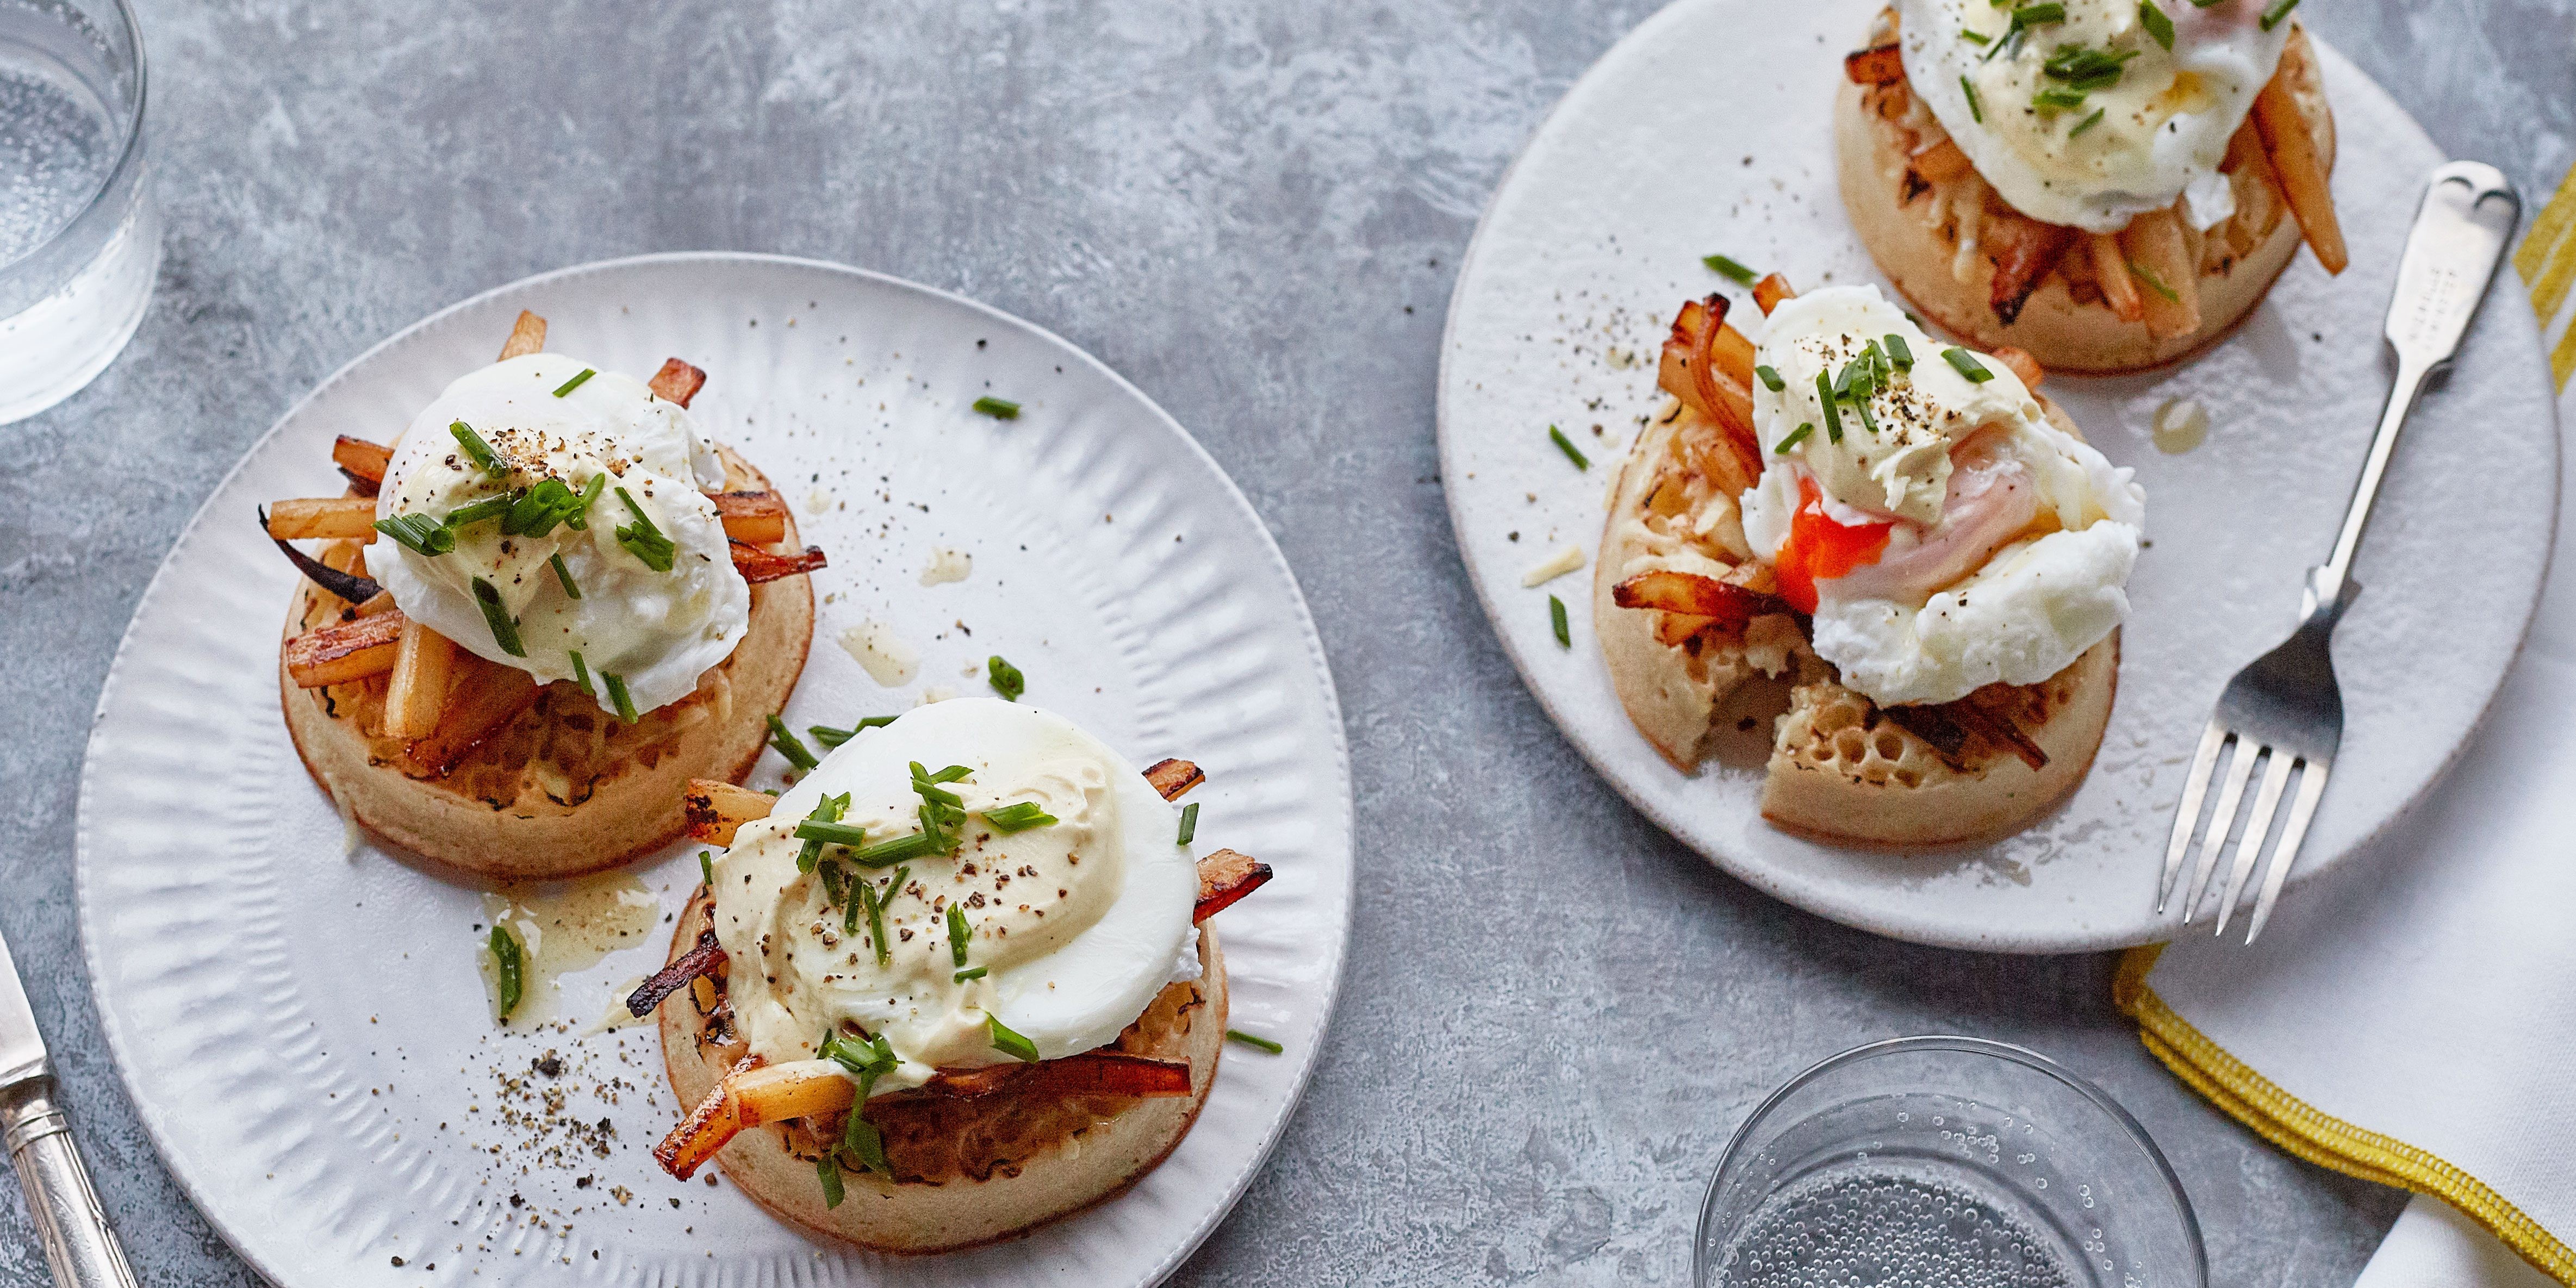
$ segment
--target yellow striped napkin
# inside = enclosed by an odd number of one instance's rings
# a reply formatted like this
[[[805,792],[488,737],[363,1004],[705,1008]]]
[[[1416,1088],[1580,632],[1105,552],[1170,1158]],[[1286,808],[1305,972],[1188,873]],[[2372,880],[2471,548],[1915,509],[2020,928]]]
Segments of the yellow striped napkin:
[[[2534,219],[2514,258],[2514,267],[2527,285],[2544,337],[2556,336],[2549,346],[2554,381],[2562,396],[2576,367],[2576,325],[2571,327],[2566,308],[2571,286],[2576,286],[2576,167],[2572,167],[2553,196]]]
[[[2284,901],[2261,940],[2250,948],[2198,934],[2129,953],[2116,977],[2115,1001],[2139,1023],[2142,1042],[2184,1082],[2272,1143],[2313,1164],[2418,1193],[2360,1282],[2365,1288],[2576,1283],[2576,1119],[2563,1111],[2576,1060],[2576,740],[2567,737],[2566,714],[2576,710],[2576,524],[2561,522],[2551,578],[2529,640],[2483,726],[2444,786],[2349,871]],[[2576,168],[2532,221],[2515,258],[2552,359],[2562,425],[2576,410],[2566,388],[2576,368]]]

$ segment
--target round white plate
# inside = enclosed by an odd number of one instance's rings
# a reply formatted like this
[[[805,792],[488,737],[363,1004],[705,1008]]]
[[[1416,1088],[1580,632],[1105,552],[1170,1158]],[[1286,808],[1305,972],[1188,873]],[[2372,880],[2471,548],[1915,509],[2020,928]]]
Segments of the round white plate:
[[[447,309],[368,351],[292,409],[207,501],[148,588],[106,683],[81,783],[76,864],[82,936],[106,1035],[137,1109],[171,1170],[222,1236],[269,1280],[289,1286],[454,1283],[1149,1284],[1169,1273],[1218,1223],[1277,1140],[1313,1065],[1340,976],[1352,894],[1350,781],[1334,688],[1301,596],[1278,550],[1241,494],[1180,426],[1109,369],[1044,330],[952,295],[836,265],[756,255],[670,255],[595,264],[532,278]],[[327,452],[335,432],[389,439],[454,376],[491,360],[521,307],[549,318],[548,348],[641,375],[676,353],[710,373],[693,414],[763,467],[796,506],[806,539],[829,551],[812,659],[785,715],[793,728],[909,709],[927,688],[980,691],[985,657],[1002,653],[1026,673],[1028,702],[1067,714],[1140,763],[1182,754],[1207,770],[1197,842],[1265,857],[1278,877],[1218,920],[1231,970],[1234,1026],[1283,1040],[1283,1057],[1229,1044],[1209,1104],[1180,1148],[1125,1195],[1024,1239],[958,1255],[888,1260],[820,1244],[773,1220],[730,1186],[671,1181],[648,1150],[679,1119],[649,1026],[583,1035],[620,986],[660,964],[669,928],[560,984],[568,1032],[497,1033],[478,976],[479,890],[364,843],[350,849],[340,819],[297,762],[277,712],[276,635],[296,575],[254,528],[255,503],[338,490]],[[834,641],[840,630],[872,616],[921,649],[920,674],[901,688],[880,688]],[[678,846],[637,869],[668,912],[699,880],[694,846]],[[968,580],[926,588],[920,578],[934,546],[970,552]],[[1024,404],[1009,423],[968,410],[985,393]],[[776,786],[785,762],[769,755],[752,784]],[[551,1049],[567,1068],[559,1079],[530,1070]]]
[[[1758,817],[1759,766],[1676,773],[1636,734],[1616,699],[1588,623],[1589,567],[1538,590],[1521,588],[1523,573],[1569,541],[1597,553],[1607,479],[1659,394],[1654,367],[1668,324],[1683,299],[1725,289],[1749,331],[1759,322],[1748,296],[1699,264],[1711,252],[1787,276],[1795,287],[1882,280],[1848,226],[1834,180],[1828,109],[1842,66],[1880,0],[1784,6],[1735,0],[1683,0],[1655,15],[1592,66],[1538,130],[1487,209],[1451,299],[1438,404],[1442,469],[1459,545],[1487,611],[1526,682],[1581,753],[1642,811],[1732,874],[1794,904],[1857,927],[1925,943],[2022,952],[2098,949],[2168,938],[2180,913],[2154,914],[2155,886],[2184,770],[2224,680],[2293,626],[2304,570],[2325,557],[2389,386],[2379,338],[2401,243],[2439,151],[2388,96],[2330,48],[2322,52],[2342,147],[2332,186],[2353,257],[2350,269],[2329,279],[2305,250],[2238,333],[2181,368],[2130,378],[2051,377],[2046,386],[2114,462],[2136,467],[2148,495],[2147,549],[2134,575],[2117,704],[2097,764],[2074,798],[2015,837],[1989,845],[1893,855],[1819,845],[1773,830]],[[2555,519],[2558,452],[2546,365],[2519,282],[2502,273],[2452,376],[2416,409],[2356,565],[2363,592],[2335,641],[2348,721],[2333,779],[2291,881],[2317,876],[2412,806],[2452,759],[2496,690],[2534,609]],[[2213,413],[2207,443],[2184,455],[2163,455],[2149,441],[2152,412],[2171,397],[2193,397]],[[1554,641],[1545,597],[1553,591],[1573,610],[1573,648]],[[1561,425],[1593,461],[1579,473],[1545,436]]]

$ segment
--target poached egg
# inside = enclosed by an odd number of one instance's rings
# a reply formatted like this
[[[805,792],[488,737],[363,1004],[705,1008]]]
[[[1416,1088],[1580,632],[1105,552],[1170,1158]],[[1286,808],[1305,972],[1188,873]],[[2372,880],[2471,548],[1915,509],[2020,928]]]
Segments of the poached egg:
[[[1189,847],[1176,842],[1179,813],[1120,755],[1061,716],[995,698],[968,698],[920,706],[884,727],[862,731],[782,796],[767,819],[745,824],[712,869],[715,931],[733,966],[727,983],[738,1026],[752,1052],[772,1062],[813,1058],[820,1036],[852,1026],[889,1044],[898,1066],[872,1084],[871,1095],[920,1086],[938,1071],[1014,1062],[998,1045],[992,1022],[1029,1041],[1040,1059],[1058,1059],[1111,1043],[1171,981],[1198,977],[1193,915],[1199,883]],[[862,825],[871,842],[920,831],[919,769],[934,777],[966,771],[934,787],[954,794],[965,813],[954,854],[921,855],[880,869],[845,863],[849,852],[830,847],[800,866],[806,844],[792,834],[820,805],[848,796],[838,821]],[[1011,830],[995,823],[992,814],[1028,803],[1046,820]],[[954,937],[950,910],[961,913],[965,938]]]
[[[2144,497],[2130,472],[2052,424],[2023,383],[1998,359],[1936,342],[1870,285],[1815,290],[1782,303],[1767,319],[1757,359],[1781,380],[1754,387],[1754,419],[1771,451],[1763,474],[1741,499],[1743,530],[1753,552],[1776,568],[1784,599],[1812,616],[1814,650],[1839,669],[1843,684],[1884,705],[1945,703],[1991,683],[2034,684],[2058,672],[2116,628],[2128,612],[2125,585],[2139,547]]]
[[[369,567],[403,612],[484,659],[526,671],[539,681],[580,680],[613,708],[606,677],[614,676],[639,714],[687,697],[705,671],[723,661],[749,629],[749,586],[734,566],[718,512],[703,491],[722,486],[725,467],[684,409],[629,376],[591,369],[557,353],[536,353],[481,368],[451,383],[408,427],[390,460],[378,499],[379,520],[415,516],[451,535],[454,548],[431,555],[397,539],[380,538],[369,548]],[[591,496],[580,528],[559,520],[538,533],[499,515],[453,523],[460,510],[542,490],[549,496]],[[620,528],[639,535],[646,523],[669,543],[667,568],[646,559],[652,543],[619,540]],[[495,627],[496,612],[511,623],[514,640]]]
[[[2118,232],[2138,213],[2171,207],[2181,197],[2192,225],[2205,231],[2234,213],[2232,190],[2218,168],[2261,87],[2274,75],[2291,29],[2278,0],[2144,0],[2068,0],[1999,4],[1983,0],[1900,0],[1900,44],[1909,83],[1981,175],[2008,204],[2034,219],[2099,232]]]

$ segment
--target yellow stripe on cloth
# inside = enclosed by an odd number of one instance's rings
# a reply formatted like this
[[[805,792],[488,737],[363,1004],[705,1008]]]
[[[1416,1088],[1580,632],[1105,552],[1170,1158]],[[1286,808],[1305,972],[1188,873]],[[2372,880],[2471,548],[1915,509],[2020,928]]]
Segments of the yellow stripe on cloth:
[[[2519,274],[2528,282],[2538,275],[2547,250],[2561,239],[2571,227],[2576,227],[2576,166],[2571,166],[2554,195],[2533,220],[2523,244],[2516,252],[2515,265]]]
[[[2323,1113],[2293,1096],[2201,1034],[2150,989],[2146,981],[2163,948],[2153,944],[2124,953],[2113,986],[2115,1004],[2140,1025],[2141,1043],[2183,1082],[2278,1147],[2310,1163],[2373,1182],[2439,1197],[2492,1233],[2540,1271],[2576,1287],[2576,1252],[2478,1179],[2427,1151]]]
[[[2544,339],[2576,281],[2576,197],[2576,166],[2572,166],[2556,191],[2534,219],[2513,258],[2518,274],[2525,282]],[[2572,375],[2576,375],[2576,323],[2572,323],[2550,351],[2554,386],[2563,393]]]

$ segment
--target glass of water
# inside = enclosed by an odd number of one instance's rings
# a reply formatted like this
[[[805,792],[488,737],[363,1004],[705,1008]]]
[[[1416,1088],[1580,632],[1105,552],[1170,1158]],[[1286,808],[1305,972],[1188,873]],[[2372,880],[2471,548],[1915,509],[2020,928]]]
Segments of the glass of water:
[[[139,29],[125,0],[0,0],[0,424],[24,419],[77,392],[109,364],[135,331],[148,303],[161,251],[160,220],[146,186],[143,134],[146,71]]]
[[[1936,1285],[1942,1288],[2206,1288],[2206,1256],[2192,1207],[2167,1162],[2139,1124],[2097,1088],[2034,1051],[1979,1038],[1929,1036],[1879,1042],[1842,1053],[1802,1073],[1767,1099],[1733,1136],[1704,1202],[1694,1256],[1699,1288],[1806,1288],[1811,1285]]]

